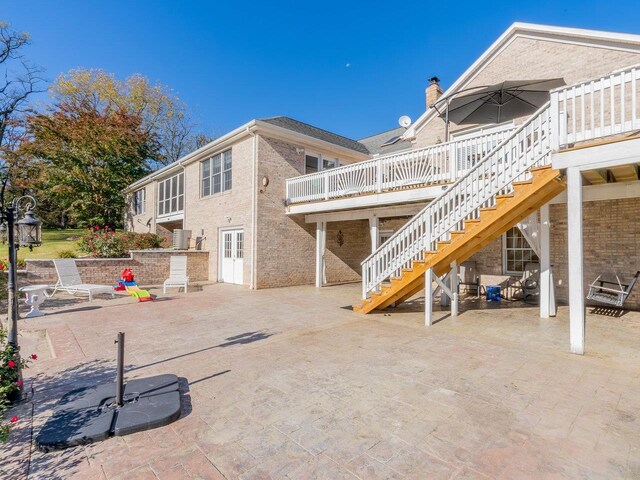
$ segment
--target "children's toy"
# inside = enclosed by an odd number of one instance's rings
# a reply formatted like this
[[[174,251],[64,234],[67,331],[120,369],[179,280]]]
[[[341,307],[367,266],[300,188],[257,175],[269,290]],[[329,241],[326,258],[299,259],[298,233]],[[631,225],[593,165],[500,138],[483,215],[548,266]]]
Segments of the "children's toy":
[[[134,274],[130,268],[125,268],[121,274],[121,278],[117,285],[114,287],[114,291],[127,291],[130,295],[138,300],[138,302],[152,301],[154,299],[147,290],[140,289],[136,282],[134,280]]]

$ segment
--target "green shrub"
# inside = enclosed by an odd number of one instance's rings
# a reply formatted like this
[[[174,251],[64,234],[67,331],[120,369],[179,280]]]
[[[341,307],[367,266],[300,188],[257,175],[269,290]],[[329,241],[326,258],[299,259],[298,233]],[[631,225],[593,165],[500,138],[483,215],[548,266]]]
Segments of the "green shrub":
[[[80,240],[79,247],[81,251],[99,258],[119,258],[127,256],[131,250],[139,250],[157,248],[162,247],[164,240],[160,236],[150,233],[118,232],[111,230],[107,227],[101,229],[98,227],[94,227]]]
[[[121,235],[124,247],[126,251],[137,250],[141,250],[159,248],[163,247],[164,239],[157,235],[150,233],[123,232]]]
[[[58,251],[57,256],[58,254],[58,258],[77,258],[77,255],[75,251],[70,249],[66,249],[64,250]]]
[[[107,226],[103,228],[95,227],[90,228],[88,233],[79,241],[79,249],[83,252],[98,258],[121,258],[127,255],[120,237]]]

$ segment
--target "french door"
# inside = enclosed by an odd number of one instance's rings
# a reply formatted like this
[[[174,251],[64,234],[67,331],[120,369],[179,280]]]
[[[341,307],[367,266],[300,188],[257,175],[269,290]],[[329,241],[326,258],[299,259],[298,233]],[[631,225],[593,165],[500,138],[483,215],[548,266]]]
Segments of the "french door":
[[[243,268],[244,246],[244,234],[242,228],[235,230],[223,230],[221,233],[221,271],[220,280],[225,283],[239,284],[243,284]]]

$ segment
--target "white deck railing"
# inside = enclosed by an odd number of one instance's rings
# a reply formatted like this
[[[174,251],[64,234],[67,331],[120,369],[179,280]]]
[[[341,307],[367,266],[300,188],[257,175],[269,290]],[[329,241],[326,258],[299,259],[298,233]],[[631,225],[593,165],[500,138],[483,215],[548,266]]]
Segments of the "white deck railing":
[[[367,297],[370,292],[379,289],[382,282],[391,276],[399,276],[402,268],[409,268],[414,260],[423,260],[426,251],[436,250],[436,242],[448,239],[450,230],[462,230],[464,219],[477,218],[481,207],[489,207],[495,204],[495,195],[512,191],[512,182],[527,178],[529,168],[550,163],[551,143],[549,133],[551,121],[550,107],[548,102],[526,122],[514,131],[509,133],[507,137],[454,183],[450,188],[435,199],[362,262],[363,299]]]
[[[448,183],[453,181],[469,169],[515,129],[491,133],[434,145],[420,149],[388,155],[374,159],[289,179],[286,183],[287,204],[324,200],[369,193],[376,193],[421,185]]]
[[[640,120],[638,116],[638,98],[640,98],[640,69],[634,66],[613,73],[608,76],[557,89],[551,92],[551,109],[554,122],[552,129],[554,140],[554,149],[602,137],[640,130]]]

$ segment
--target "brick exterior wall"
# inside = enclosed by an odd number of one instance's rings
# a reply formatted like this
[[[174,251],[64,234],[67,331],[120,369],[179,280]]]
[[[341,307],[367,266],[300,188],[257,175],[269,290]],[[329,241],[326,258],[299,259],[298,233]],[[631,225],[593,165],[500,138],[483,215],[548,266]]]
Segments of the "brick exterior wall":
[[[640,63],[640,53],[626,52],[599,47],[560,43],[555,41],[518,37],[507,46],[467,84],[460,87],[465,88],[496,84],[505,80],[521,80],[563,78],[567,85],[604,75],[612,71]],[[416,133],[415,148],[420,148],[445,140],[444,131],[444,121],[436,116]],[[452,133],[473,127],[473,125],[458,126],[452,123],[449,128]],[[515,123],[521,123],[522,119],[518,119]]]
[[[133,193],[127,194],[126,199],[125,221],[124,224],[126,230],[141,233],[156,233],[155,219],[156,203],[156,183],[154,182],[141,187],[145,189],[145,209],[144,213],[137,215],[134,214],[133,205]]]
[[[220,236],[223,229],[242,229],[244,234],[243,285],[250,285],[252,255],[251,240],[252,236],[251,213],[251,196],[253,172],[253,139],[249,137],[232,145],[232,189],[227,191],[201,198],[201,162],[187,164],[185,172],[185,207],[184,228],[192,231],[191,248],[195,247],[196,238],[203,237],[201,248],[209,251],[209,279],[216,282],[219,277],[218,265]],[[211,156],[229,149],[224,148],[211,152]]]
[[[583,202],[584,281],[585,297],[588,292],[588,285],[601,273],[604,279],[616,281],[616,274],[624,281],[629,281],[631,276],[640,268],[640,223],[636,220],[640,207],[640,198]],[[568,302],[568,271],[567,254],[568,250],[567,227],[567,211],[566,204],[552,205],[550,210],[551,230],[551,255],[557,298],[563,302]],[[640,285],[636,285],[630,297],[625,304],[625,308],[640,310]]]
[[[127,268],[131,268],[139,285],[160,285],[169,277],[170,257],[174,255],[187,255],[187,269],[190,281],[195,282],[209,281],[209,252],[203,251],[151,250],[142,250],[140,251],[131,251],[131,258],[107,259],[76,259],[76,264],[83,282],[97,284],[114,284],[119,280],[121,271]],[[27,259],[26,284],[38,284],[43,283],[54,285],[58,278],[52,260]]]
[[[583,202],[584,290],[587,296],[589,284],[601,273],[604,279],[615,281],[616,272],[623,282],[628,282],[633,274],[640,269],[640,225],[636,219],[640,206],[640,198]],[[568,303],[568,268],[567,207],[565,203],[550,205],[551,240],[551,261],[553,269],[556,299],[560,304]],[[475,261],[483,285],[505,285],[509,276],[503,274],[502,251],[503,245],[500,237],[469,259]],[[636,288],[625,304],[626,308],[640,310],[640,288]]]

